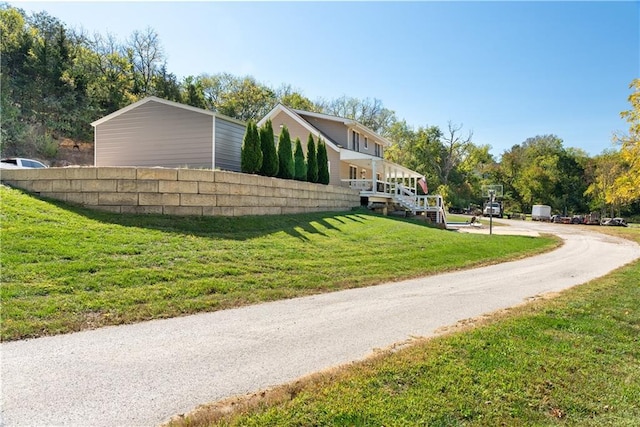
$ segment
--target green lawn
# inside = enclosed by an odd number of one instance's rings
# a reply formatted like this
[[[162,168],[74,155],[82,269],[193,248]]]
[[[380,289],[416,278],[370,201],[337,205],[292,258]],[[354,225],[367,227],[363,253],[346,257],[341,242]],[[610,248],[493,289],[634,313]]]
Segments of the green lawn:
[[[506,312],[486,321],[480,327],[468,328],[337,370],[321,374],[244,399],[221,402],[172,425],[179,426],[231,425],[236,426],[566,426],[640,426],[640,260],[602,278],[564,292],[554,299],[538,301]],[[640,228],[626,230],[602,227],[603,232],[633,238],[640,243]]]
[[[2,233],[1,262],[2,341],[62,333],[107,325],[170,317],[322,292],[369,285],[502,261],[549,249],[559,243],[553,238],[471,235],[436,229],[414,221],[373,215],[365,211],[338,213],[231,218],[119,215],[92,211],[52,201],[44,201],[0,185]]]

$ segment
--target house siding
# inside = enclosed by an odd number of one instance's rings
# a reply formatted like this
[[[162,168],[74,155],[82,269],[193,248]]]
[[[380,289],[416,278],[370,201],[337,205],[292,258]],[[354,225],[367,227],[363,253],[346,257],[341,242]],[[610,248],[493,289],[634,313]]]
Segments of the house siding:
[[[294,142],[296,138],[300,138],[306,156],[308,136],[311,132],[288,115],[283,112],[279,112],[272,120],[272,124],[276,141],[277,143],[281,130],[281,125],[285,125],[289,132],[292,142]],[[316,135],[314,135],[314,140],[316,144],[318,139]]]
[[[239,172],[241,171],[241,155],[242,143],[246,130],[246,126],[217,117],[215,119],[215,167],[224,170]]]
[[[308,137],[310,133],[308,129],[301,125],[290,116],[282,112],[278,112],[272,120],[273,130],[277,142],[281,130],[280,125],[286,125],[291,138],[292,144],[296,138],[300,138],[305,156],[307,156],[307,145]],[[327,146],[327,154],[329,163],[330,183],[332,185],[341,185],[340,170],[340,157],[338,152]],[[314,141],[317,148],[318,139],[316,135],[314,135]],[[332,142],[337,143],[333,139]]]
[[[213,116],[190,111],[156,102],[150,101],[96,126],[95,131],[95,166],[148,166],[206,168],[212,168],[213,146]]]
[[[309,123],[328,137],[335,143],[340,145],[345,148],[352,149],[348,144],[348,134],[347,127],[342,123],[322,119],[310,116],[300,115]]]

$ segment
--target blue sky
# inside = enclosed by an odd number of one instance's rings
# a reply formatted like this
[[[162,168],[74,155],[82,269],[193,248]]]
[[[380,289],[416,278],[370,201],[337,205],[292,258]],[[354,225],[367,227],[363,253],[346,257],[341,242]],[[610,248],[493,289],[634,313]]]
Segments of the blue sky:
[[[444,129],[449,121],[464,125],[463,130],[473,130],[475,144],[489,144],[496,156],[535,135],[555,134],[564,140],[564,146],[582,148],[593,156],[612,147],[611,133],[629,129],[618,113],[628,108],[629,83],[640,76],[640,1],[603,2],[435,2],[13,2],[9,3],[30,12],[45,10],[69,26],[103,34],[110,32],[122,41],[134,31],[152,27],[159,35],[166,54],[168,70],[180,76],[228,72],[237,75],[250,75],[274,88],[288,83],[311,99],[340,97],[377,98],[413,127],[437,125]]]

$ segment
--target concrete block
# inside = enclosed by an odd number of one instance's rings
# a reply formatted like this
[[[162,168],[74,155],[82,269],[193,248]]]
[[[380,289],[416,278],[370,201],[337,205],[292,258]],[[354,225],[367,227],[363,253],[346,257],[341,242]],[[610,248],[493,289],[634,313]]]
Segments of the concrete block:
[[[83,192],[116,192],[117,188],[117,180],[96,180],[81,180],[81,188]]]
[[[214,176],[214,182],[229,183],[234,183],[238,182],[238,175],[243,175],[245,174],[241,174],[227,171],[215,171]]]
[[[2,182],[6,182],[10,181],[13,182],[18,181],[22,179],[21,176],[20,170],[12,169],[1,169],[0,172],[0,179]]]
[[[126,214],[163,214],[163,206],[121,206],[121,213]]]
[[[86,205],[87,208],[99,211],[109,212],[112,213],[121,213],[121,206],[101,205]]]
[[[159,183],[155,180],[132,180],[127,179],[123,180],[117,180],[117,192],[142,192],[149,193],[158,192],[159,188]]]
[[[185,193],[198,194],[198,182],[192,181],[171,181],[159,180],[159,186],[158,191],[162,193]]]
[[[20,189],[28,192],[32,192],[32,181],[22,181],[18,180],[4,181],[3,179],[3,183],[17,189]]]
[[[78,193],[70,192],[72,193],[67,193],[66,200],[68,202],[83,205],[98,205],[99,193]]]
[[[63,192],[78,192],[82,191],[82,182],[78,180],[64,179],[57,179],[52,181],[52,191]]]
[[[51,192],[53,191],[52,186],[52,181],[50,180],[36,180],[32,182],[30,186],[32,188],[28,191],[39,192]]]
[[[138,204],[142,206],[152,206],[156,205],[163,206],[180,206],[180,194],[174,193],[138,193]]]
[[[217,202],[217,206],[222,207],[233,207],[238,205],[238,196],[227,195],[223,195],[219,194],[216,197]]]
[[[137,179],[142,180],[156,180],[173,181],[177,181],[177,169],[155,168],[137,168]]]
[[[191,194],[180,194],[180,206],[198,206],[202,207],[207,206],[216,206],[216,195]]]
[[[263,208],[257,207],[237,206],[239,207],[234,207],[234,216],[248,216],[263,215]]]
[[[234,216],[234,208],[232,207],[207,206],[203,206],[203,216]]]
[[[305,208],[301,207],[296,207],[288,206],[286,207],[282,207],[282,214],[293,214],[304,213],[306,212]]]
[[[201,180],[198,184],[198,194],[229,194],[230,184],[226,183],[203,182]]]
[[[58,179],[65,179],[65,168],[55,168],[29,169],[34,175],[35,173],[34,179],[45,179],[49,180]]]
[[[238,195],[247,195],[251,194],[251,185],[249,184],[241,184],[238,183],[234,184],[230,184],[229,193],[229,194]]]
[[[281,197],[292,198],[293,196],[293,192],[290,188],[278,187],[275,194],[277,197]]]
[[[178,169],[178,173],[177,178],[180,181],[191,181],[214,182],[214,170],[189,169]]]
[[[194,206],[163,206],[163,214],[167,215],[188,216],[202,216],[203,208],[199,206],[198,207]]]
[[[65,174],[65,178],[70,179],[89,180],[93,179],[97,179],[97,168],[93,167],[72,167],[68,168],[64,168]]]
[[[41,192],[40,195],[41,197],[58,200],[62,201],[66,201],[66,197],[67,193],[61,192]]]
[[[138,193],[119,193],[115,192],[113,193],[99,193],[98,201],[98,205],[110,205],[133,206],[138,205]]]
[[[122,180],[124,179],[135,180],[137,176],[137,172],[135,167],[98,167],[97,170],[97,179],[117,179]]]

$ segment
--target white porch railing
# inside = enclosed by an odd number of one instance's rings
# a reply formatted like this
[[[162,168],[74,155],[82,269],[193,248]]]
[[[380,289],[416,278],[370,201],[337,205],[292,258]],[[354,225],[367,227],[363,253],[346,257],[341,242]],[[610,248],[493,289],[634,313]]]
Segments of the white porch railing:
[[[369,196],[374,195],[388,197],[415,215],[417,213],[428,212],[435,213],[436,223],[444,223],[446,218],[443,201],[441,195],[417,195],[414,190],[400,183],[367,179],[346,179],[342,180],[343,184],[357,190],[361,191],[363,196]]]

